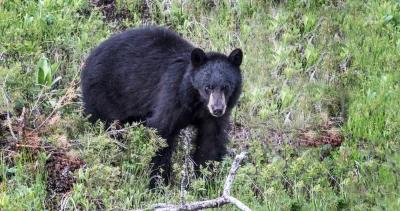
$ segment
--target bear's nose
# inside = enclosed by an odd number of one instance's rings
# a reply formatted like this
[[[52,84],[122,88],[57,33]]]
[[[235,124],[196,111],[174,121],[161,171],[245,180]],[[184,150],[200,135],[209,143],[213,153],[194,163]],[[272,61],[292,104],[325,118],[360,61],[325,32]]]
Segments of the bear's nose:
[[[216,116],[221,116],[223,113],[223,109],[221,108],[217,108],[213,109],[213,114]]]

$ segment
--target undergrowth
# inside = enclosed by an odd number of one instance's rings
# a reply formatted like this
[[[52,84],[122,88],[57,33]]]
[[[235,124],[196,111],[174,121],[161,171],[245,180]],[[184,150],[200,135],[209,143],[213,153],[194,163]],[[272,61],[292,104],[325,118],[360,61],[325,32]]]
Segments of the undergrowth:
[[[149,162],[156,149],[164,145],[155,132],[137,124],[127,126],[121,134],[123,139],[112,138],[117,129],[106,131],[101,123],[92,126],[83,116],[79,85],[79,74],[84,61],[90,50],[113,33],[144,24],[154,24],[166,26],[176,31],[196,45],[210,51],[229,52],[236,47],[241,47],[245,55],[243,64],[244,88],[239,104],[232,115],[231,148],[238,153],[246,144],[249,148],[249,157],[239,170],[232,194],[254,210],[336,210],[340,209],[363,210],[398,210],[400,206],[400,143],[400,117],[398,113],[400,102],[400,2],[393,0],[347,1],[343,0],[231,1],[158,1],[102,1],[75,0],[59,1],[43,0],[36,1],[0,0],[0,77],[1,81],[0,114],[0,210],[65,210],[122,209],[145,208],[154,203],[179,202],[179,185],[182,151],[178,149],[174,166],[174,184],[154,192],[147,190]],[[194,179],[188,193],[187,200],[192,201],[220,196],[223,182],[233,157],[227,156],[215,172],[206,172],[203,177]],[[57,168],[72,183],[59,190],[48,187],[54,179],[53,168]],[[79,169],[69,172],[67,164],[57,161],[49,165],[56,152],[69,159],[79,161]],[[40,68],[51,68],[51,78],[38,80]],[[43,59],[49,64],[43,67]],[[226,210],[235,209],[227,205]]]

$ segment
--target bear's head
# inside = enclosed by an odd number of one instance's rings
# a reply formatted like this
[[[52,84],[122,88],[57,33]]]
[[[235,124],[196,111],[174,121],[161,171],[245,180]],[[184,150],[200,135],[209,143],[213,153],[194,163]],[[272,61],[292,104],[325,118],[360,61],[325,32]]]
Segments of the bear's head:
[[[224,115],[227,109],[230,109],[236,102],[241,91],[242,81],[240,66],[242,62],[243,56],[241,49],[235,49],[228,56],[214,52],[206,53],[202,50],[196,47],[191,53],[192,81],[192,85],[198,92],[200,97],[200,101],[205,105],[212,116],[216,117],[220,117]]]

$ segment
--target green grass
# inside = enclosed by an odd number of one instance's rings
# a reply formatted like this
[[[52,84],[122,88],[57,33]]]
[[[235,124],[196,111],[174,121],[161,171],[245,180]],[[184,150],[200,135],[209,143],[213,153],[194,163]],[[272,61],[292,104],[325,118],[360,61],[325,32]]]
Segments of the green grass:
[[[202,48],[227,53],[236,47],[242,48],[245,54],[243,66],[244,87],[239,106],[234,110],[233,120],[244,127],[232,137],[231,147],[240,150],[244,143],[249,145],[249,157],[239,170],[232,194],[254,210],[399,210],[400,203],[400,117],[398,113],[400,102],[400,1],[384,1],[304,0],[300,1],[288,0],[280,4],[260,0],[248,1],[240,0],[231,6],[230,1],[179,1],[173,1],[169,11],[164,11],[163,1],[153,1],[145,14],[140,1],[117,0],[114,13],[105,14],[103,8],[92,6],[88,0],[49,1],[29,1],[0,1],[0,74],[1,90],[7,97],[0,97],[0,114],[10,112],[13,121],[17,123],[24,107],[27,112],[27,127],[36,128],[52,111],[74,81],[79,79],[80,68],[90,50],[113,33],[146,23],[168,26]],[[91,125],[83,118],[79,88],[74,98],[57,110],[59,118],[39,133],[40,141],[61,147],[67,145],[71,154],[85,161],[85,167],[75,172],[76,182],[69,193],[52,195],[46,187],[48,178],[45,164],[50,155],[41,149],[37,155],[28,149],[20,151],[10,159],[10,152],[4,148],[0,152],[0,210],[83,209],[125,209],[144,208],[153,203],[168,202],[179,202],[179,184],[163,187],[163,192],[151,192],[147,189],[149,160],[160,145],[160,139],[155,132],[138,125],[128,128],[126,134],[125,149],[108,135],[101,124]],[[187,197],[191,201],[215,197],[219,195],[232,158],[228,156],[219,166],[218,171],[193,181]],[[317,147],[297,147],[302,141],[300,131],[311,130],[321,133],[325,124],[334,119],[341,119],[340,132],[344,138],[341,146],[336,148],[325,145]],[[47,58],[53,77],[40,84],[37,73],[43,59]],[[175,181],[179,182],[182,159],[181,150],[175,158]],[[0,141],[12,140],[6,125],[0,128]],[[227,205],[226,210],[235,208]]]

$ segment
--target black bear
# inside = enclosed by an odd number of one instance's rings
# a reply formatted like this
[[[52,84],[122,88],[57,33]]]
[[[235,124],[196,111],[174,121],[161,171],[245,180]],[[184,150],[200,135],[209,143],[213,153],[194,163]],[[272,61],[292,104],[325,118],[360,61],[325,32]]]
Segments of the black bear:
[[[228,139],[226,130],[228,125],[230,113],[237,101],[241,92],[242,78],[240,67],[243,55],[241,49],[235,49],[228,56],[215,52],[206,52],[194,46],[174,32],[162,27],[144,27],[129,30],[113,36],[94,49],[87,59],[81,74],[81,82],[84,106],[84,113],[90,114],[89,121],[103,120],[108,123],[118,119],[121,123],[140,121],[149,127],[155,128],[158,132],[167,142],[168,146],[158,151],[151,161],[153,165],[150,182],[150,186],[154,187],[159,175],[167,184],[171,170],[171,156],[175,143],[175,139],[180,130],[190,125],[197,128],[197,134],[193,159],[197,167],[209,160],[220,161],[226,152],[226,146]]]

